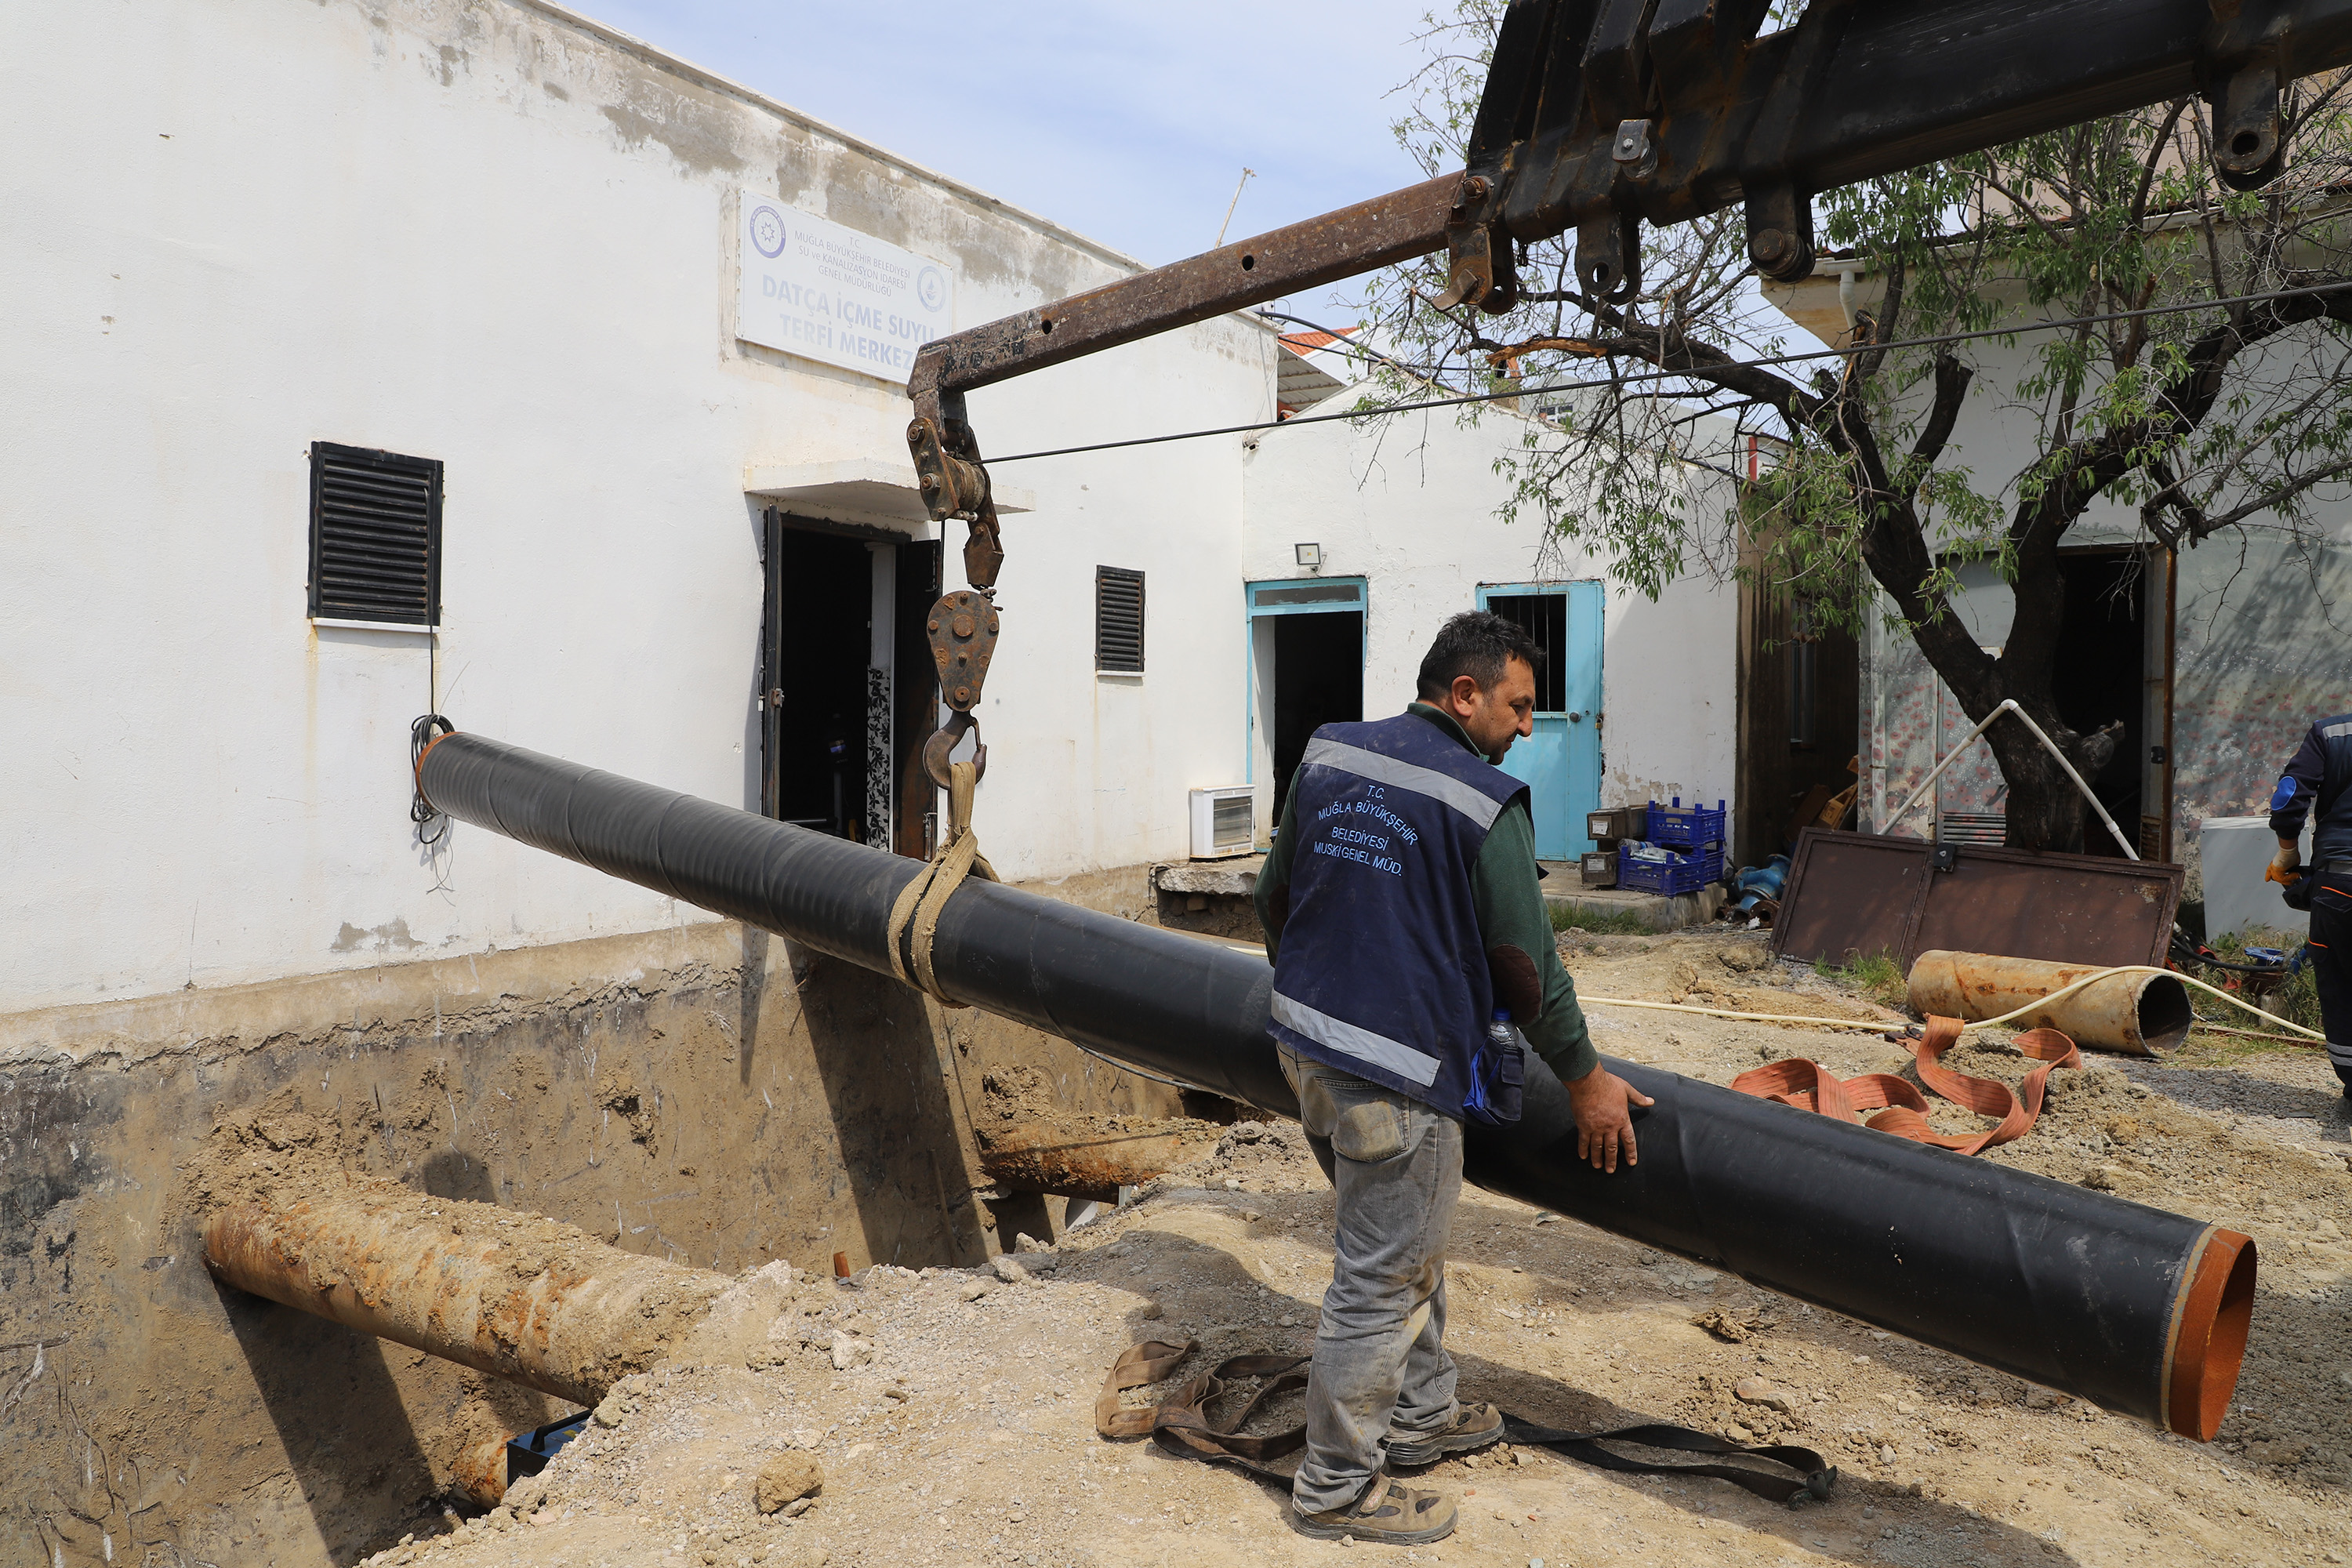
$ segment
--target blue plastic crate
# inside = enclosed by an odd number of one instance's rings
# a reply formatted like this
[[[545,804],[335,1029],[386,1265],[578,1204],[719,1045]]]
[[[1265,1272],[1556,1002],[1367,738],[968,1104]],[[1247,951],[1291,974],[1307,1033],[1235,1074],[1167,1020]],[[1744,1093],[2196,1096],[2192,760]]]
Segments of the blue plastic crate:
[[[1643,891],[1672,897],[1693,892],[1721,879],[1725,866],[1720,844],[1710,844],[1702,850],[1672,860],[1637,859],[1628,847],[1621,846],[1619,852],[1619,889]]]
[[[1695,805],[1685,808],[1677,795],[1671,805],[1663,805],[1654,800],[1647,805],[1647,841],[1656,845],[1685,849],[1724,843],[1727,810],[1721,799],[1713,810]]]

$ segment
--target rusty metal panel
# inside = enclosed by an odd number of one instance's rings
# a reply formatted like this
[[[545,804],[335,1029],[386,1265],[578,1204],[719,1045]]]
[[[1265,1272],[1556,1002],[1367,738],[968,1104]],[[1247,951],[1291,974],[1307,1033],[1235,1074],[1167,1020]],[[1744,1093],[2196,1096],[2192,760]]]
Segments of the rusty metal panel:
[[[1920,952],[1939,949],[2083,964],[2163,963],[2185,874],[2179,865],[1970,846],[1941,846],[1955,856],[1950,870],[1933,870],[1930,858],[1938,847],[1921,840],[1809,828],[1799,842],[1774,938],[1774,951],[1782,956],[1836,962],[1853,954],[1887,953],[1907,970]]]
[[[1928,845],[1916,840],[1808,828],[1801,835],[1772,936],[1777,955],[1838,962],[1852,954],[1900,950],[1914,921],[1928,871]]]

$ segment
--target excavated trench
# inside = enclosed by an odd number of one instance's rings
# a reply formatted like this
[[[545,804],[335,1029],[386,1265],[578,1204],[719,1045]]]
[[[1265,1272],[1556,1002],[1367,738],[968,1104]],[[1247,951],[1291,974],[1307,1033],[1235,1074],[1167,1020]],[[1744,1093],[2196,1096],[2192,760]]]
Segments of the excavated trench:
[[[1164,1131],[1179,1097],[1030,1030],[971,1013],[946,1014],[900,985],[731,922],[0,1019],[0,1447],[8,1489],[0,1511],[0,1563],[346,1563],[437,1515],[482,1445],[558,1417],[594,1380],[567,1373],[518,1382],[218,1284],[205,1270],[200,1225],[214,1213],[243,1211],[253,1257],[269,1251],[269,1206],[362,1190],[402,1213],[488,1215],[470,1256],[456,1235],[431,1264],[564,1276],[568,1247],[629,1258],[644,1277],[625,1314],[648,1354],[707,1293],[693,1284],[783,1258],[800,1269],[970,1264],[1054,1228],[1063,1203],[1008,1185],[983,1167],[975,1122],[1012,1133],[983,1083],[999,1072],[1080,1118],[1071,1130],[1029,1137],[1066,1162],[1105,1128]],[[1132,915],[1150,900],[1141,872],[1058,890]],[[499,1300],[482,1321],[485,1342],[528,1341],[530,1300]]]

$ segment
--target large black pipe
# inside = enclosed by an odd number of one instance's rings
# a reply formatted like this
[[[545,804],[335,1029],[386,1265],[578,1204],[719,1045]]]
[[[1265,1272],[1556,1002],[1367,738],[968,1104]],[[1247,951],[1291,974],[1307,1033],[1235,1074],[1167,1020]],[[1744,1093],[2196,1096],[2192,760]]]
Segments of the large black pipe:
[[[1605,1176],[1574,1158],[1575,1124],[1565,1088],[1531,1058],[1522,1121],[1510,1129],[1469,1128],[1466,1175],[1478,1184],[2204,1441],[2224,1415],[2242,1356],[2253,1291],[2254,1247],[2241,1234],[1612,1058],[1608,1066],[1657,1100],[1640,1119],[1641,1163]],[[419,789],[446,814],[887,974],[887,918],[917,862],[462,732],[439,738],[418,763]],[[1297,1111],[1265,1032],[1271,971],[1255,956],[975,879],[951,898],[937,927],[934,970],[949,993],[981,1008],[1285,1116]]]

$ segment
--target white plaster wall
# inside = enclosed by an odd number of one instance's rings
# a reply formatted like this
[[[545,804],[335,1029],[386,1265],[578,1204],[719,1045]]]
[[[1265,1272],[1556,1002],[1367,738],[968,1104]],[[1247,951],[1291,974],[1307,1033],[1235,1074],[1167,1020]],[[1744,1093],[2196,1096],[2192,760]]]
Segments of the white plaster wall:
[[[1364,576],[1367,580],[1365,709],[1368,719],[1400,710],[1413,696],[1415,673],[1438,627],[1453,614],[1475,607],[1479,584],[1605,579],[1604,563],[1572,550],[1549,573],[1538,567],[1541,524],[1528,517],[1507,524],[1496,516],[1512,488],[1493,468],[1497,457],[1519,450],[1520,417],[1495,409],[1472,426],[1457,426],[1451,413],[1403,416],[1383,432],[1340,421],[1267,431],[1247,456],[1246,578],[1258,580],[1304,577],[1292,551],[1302,541],[1323,545],[1322,577]],[[1730,800],[1734,793],[1737,733],[1737,587],[1692,572],[1654,601],[1611,583],[1604,590],[1602,793],[1604,805],[1674,797]],[[1687,514],[1702,527],[1725,515],[1727,499],[1711,475],[1689,469],[1696,494]],[[1326,406],[1346,407],[1352,392],[1337,395]]]
[[[0,1009],[131,995],[701,920],[650,893],[461,826],[427,855],[407,824],[406,724],[434,703],[466,728],[740,806],[756,799],[757,507],[741,493],[747,466],[875,456],[903,465],[907,404],[895,387],[732,342],[734,191],[745,185],[957,266],[965,326],[1118,276],[1125,258],[542,7],[502,0],[89,0],[0,9],[0,440],[9,481],[0,491],[0,697],[17,739],[0,754],[10,854],[0,890]],[[1006,526],[1005,627],[984,720],[992,758],[978,823],[1005,876],[1049,876],[1184,853],[1184,786],[1239,772],[1241,470],[1231,447],[1202,443],[1007,469],[1038,505]],[[313,628],[305,618],[308,445],[314,437],[446,460],[445,628],[438,637]],[[973,395],[985,447],[1003,452],[1270,415],[1271,344],[1254,326],[1227,319]],[[1150,573],[1150,672],[1141,682],[1098,682],[1091,670],[1091,580],[1097,562]]]

